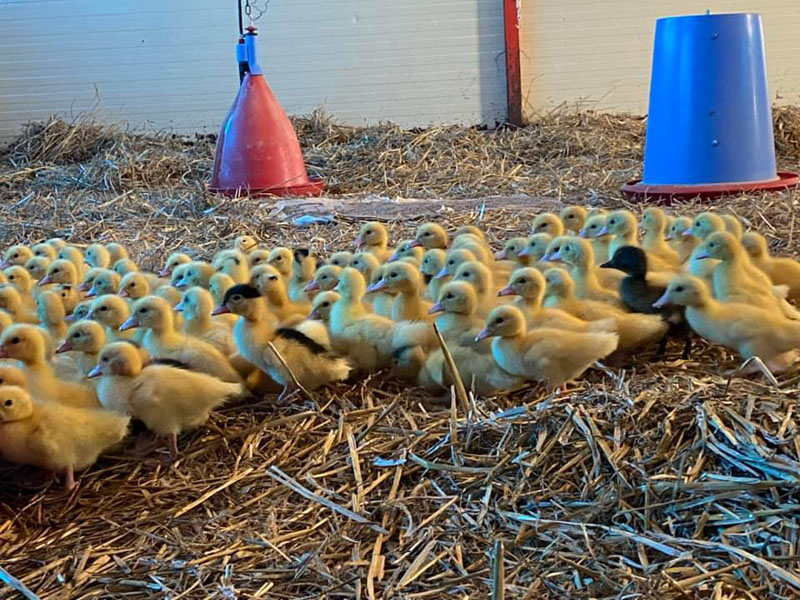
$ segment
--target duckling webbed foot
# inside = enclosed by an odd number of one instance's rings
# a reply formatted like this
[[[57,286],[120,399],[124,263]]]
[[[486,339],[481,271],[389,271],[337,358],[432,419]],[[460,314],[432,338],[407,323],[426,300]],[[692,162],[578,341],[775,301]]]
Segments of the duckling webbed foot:
[[[179,453],[177,443],[177,433],[170,433],[172,434],[167,434],[166,438],[168,445],[169,449],[170,459],[173,462],[177,460],[179,456]]]
[[[74,475],[74,469],[70,466],[65,469],[64,478],[64,483],[66,492],[70,492],[76,487],[76,483]]]

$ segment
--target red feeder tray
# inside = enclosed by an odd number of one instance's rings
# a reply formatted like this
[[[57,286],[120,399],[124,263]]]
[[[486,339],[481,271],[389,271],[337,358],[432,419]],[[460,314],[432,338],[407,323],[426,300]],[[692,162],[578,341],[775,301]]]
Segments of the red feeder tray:
[[[729,183],[698,185],[649,185],[641,183],[641,180],[633,180],[622,186],[621,191],[624,197],[630,201],[639,202],[646,200],[668,205],[675,200],[687,200],[698,198],[705,200],[746,192],[765,191],[775,191],[794,188],[800,181],[798,174],[778,171],[778,179],[769,181],[740,183]]]

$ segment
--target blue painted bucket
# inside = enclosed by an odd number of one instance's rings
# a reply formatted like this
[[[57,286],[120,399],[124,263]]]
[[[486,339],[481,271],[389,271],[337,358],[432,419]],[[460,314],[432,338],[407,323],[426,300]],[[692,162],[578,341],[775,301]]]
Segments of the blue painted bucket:
[[[657,20],[652,66],[642,186],[684,186],[769,182],[777,180],[772,120],[761,19],[760,14],[711,14],[662,18]]]

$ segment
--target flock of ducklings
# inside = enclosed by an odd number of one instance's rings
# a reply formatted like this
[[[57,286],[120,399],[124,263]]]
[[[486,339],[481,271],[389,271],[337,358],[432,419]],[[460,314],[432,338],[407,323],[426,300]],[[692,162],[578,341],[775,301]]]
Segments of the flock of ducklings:
[[[88,467],[127,436],[133,418],[167,441],[172,458],[177,454],[177,435],[204,423],[212,410],[234,397],[280,391],[279,401],[300,388],[310,389],[383,369],[425,388],[445,390],[453,384],[433,324],[443,338],[463,381],[479,396],[517,388],[527,381],[541,381],[552,391],[579,377],[590,365],[610,355],[633,353],[655,344],[661,357],[670,338],[683,342],[683,358],[689,357],[693,333],[734,350],[744,358],[757,357],[775,371],[794,364],[800,343],[800,314],[791,303],[800,299],[800,262],[770,256],[764,237],[753,231],[745,232],[737,217],[704,212],[691,219],[648,207],[640,222],[629,210],[607,211],[570,205],[559,214],[544,213],[534,218],[531,237],[509,239],[502,250],[492,252],[480,228],[460,227],[451,235],[435,221],[418,226],[414,237],[390,248],[387,230],[380,222],[363,223],[352,251],[337,252],[321,265],[307,249],[261,248],[252,237],[242,236],[207,263],[182,253],[172,254],[159,274],[141,271],[120,244],[92,244],[83,251],[56,238],[33,246],[15,245],[4,253],[0,285],[0,421],[0,458],[64,474],[68,489],[75,485],[74,472]]]

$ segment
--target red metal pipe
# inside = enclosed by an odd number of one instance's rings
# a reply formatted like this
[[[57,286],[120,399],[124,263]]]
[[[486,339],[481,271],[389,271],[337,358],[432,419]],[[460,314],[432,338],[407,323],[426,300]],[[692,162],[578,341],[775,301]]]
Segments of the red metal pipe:
[[[507,122],[512,125],[519,126],[524,125],[522,110],[521,69],[519,23],[520,0],[503,0],[504,28],[506,67],[507,93]]]

